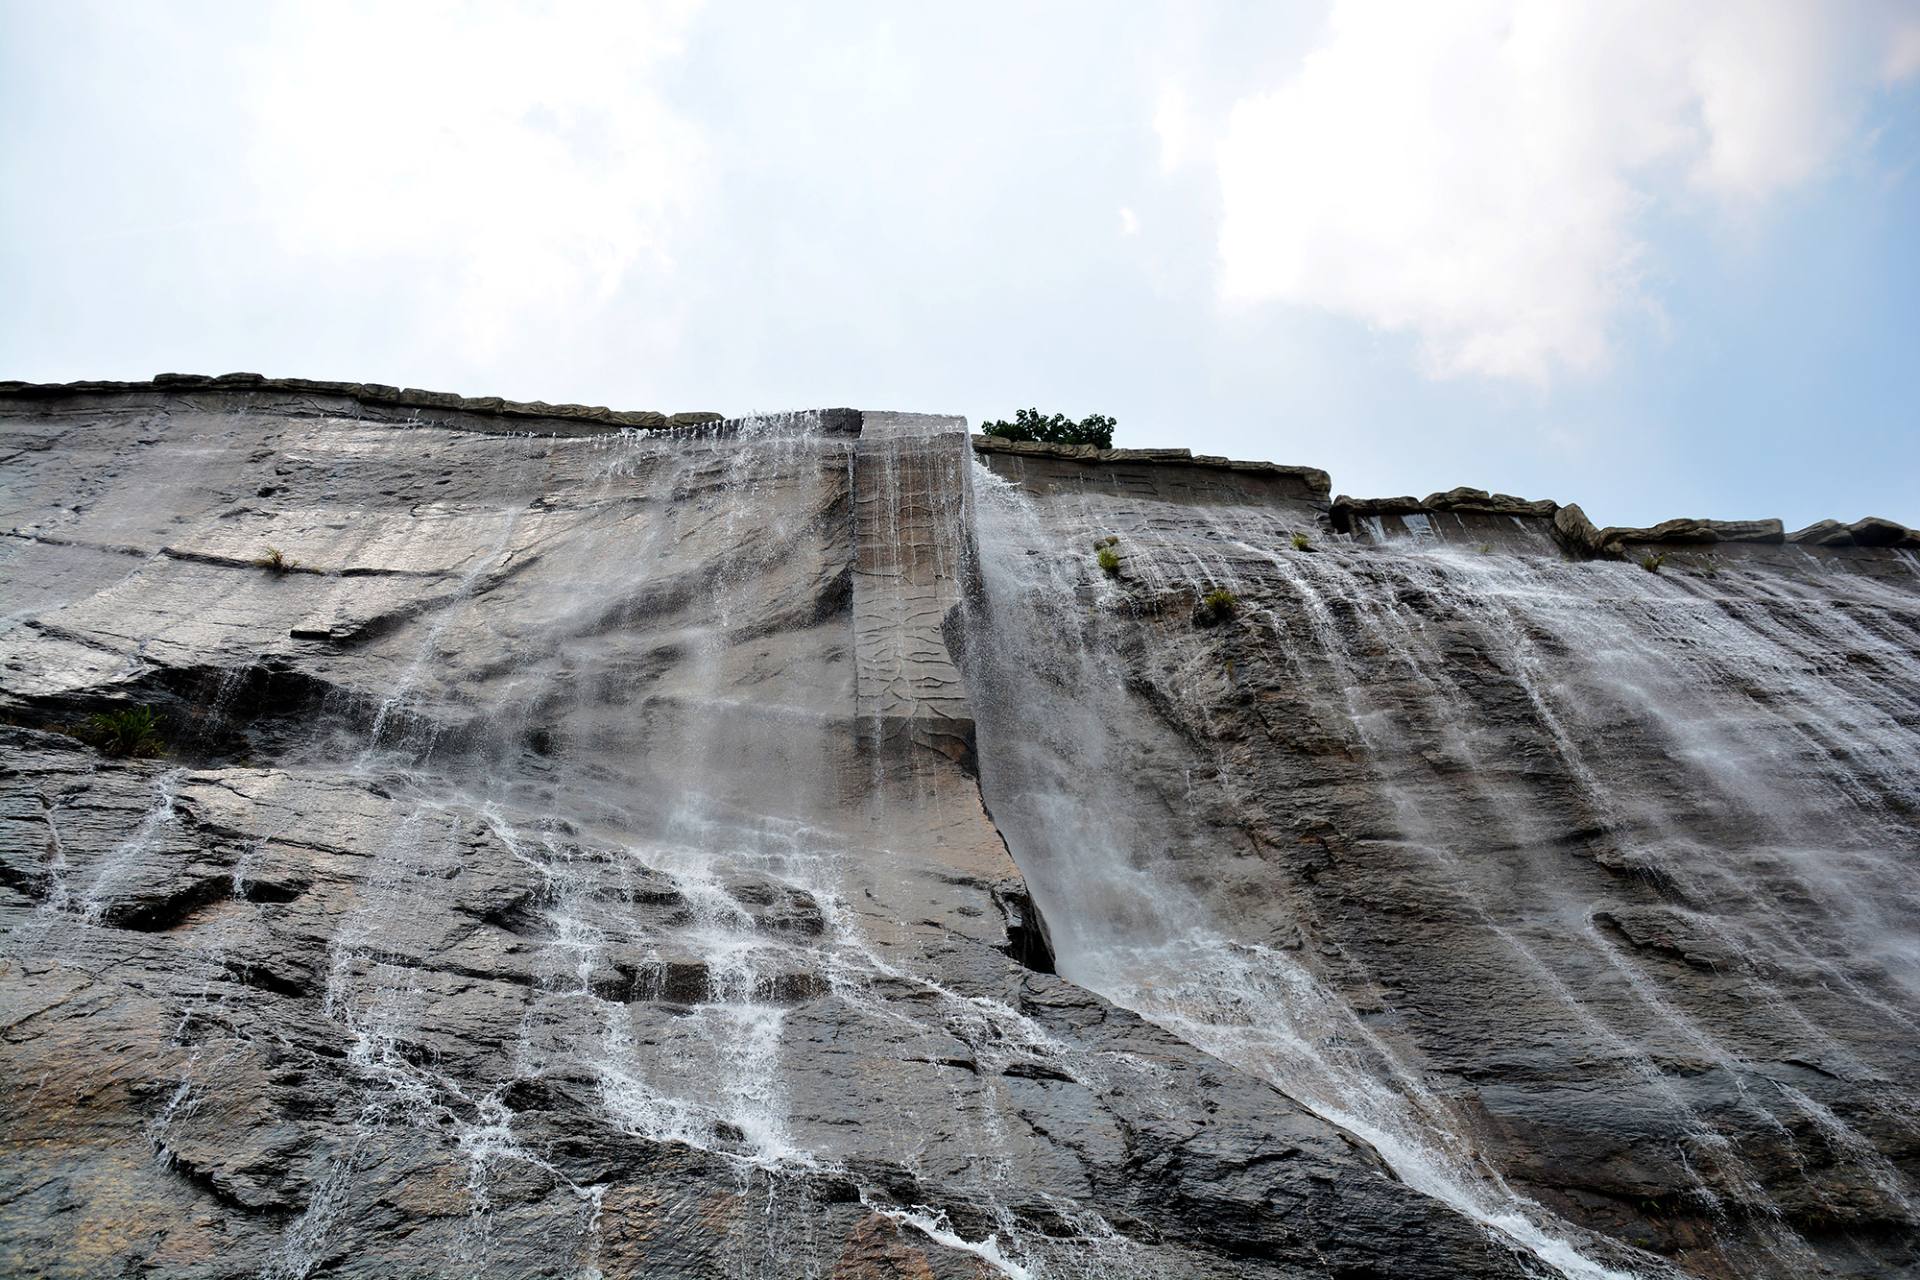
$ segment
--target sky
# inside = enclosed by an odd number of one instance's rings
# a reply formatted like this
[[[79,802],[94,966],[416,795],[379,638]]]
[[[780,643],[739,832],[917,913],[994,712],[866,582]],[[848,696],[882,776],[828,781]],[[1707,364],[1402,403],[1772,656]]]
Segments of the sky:
[[[1641,524],[1678,516],[1812,520],[1880,514],[1920,526],[1920,0],[1477,0],[909,5],[841,2],[268,3],[0,0],[0,377],[50,381],[237,370],[632,408],[742,412],[836,405],[1009,417],[1020,407],[1118,418],[1117,442],[1320,466],[1354,496],[1418,495],[1462,485],[1581,504],[1599,524]]]

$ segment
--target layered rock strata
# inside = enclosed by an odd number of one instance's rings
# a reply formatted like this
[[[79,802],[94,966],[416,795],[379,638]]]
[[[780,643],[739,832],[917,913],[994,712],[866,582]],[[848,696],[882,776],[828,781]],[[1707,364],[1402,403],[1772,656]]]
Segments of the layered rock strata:
[[[1845,548],[1920,549],[1920,532],[1882,517],[1867,517],[1848,523],[1828,519],[1789,534],[1778,519],[1735,521],[1694,518],[1671,519],[1649,527],[1595,526],[1578,505],[1563,506],[1552,500],[1531,500],[1464,487],[1416,499],[1410,496],[1373,499],[1335,498],[1328,512],[1330,526],[1338,532],[1380,543],[1396,537],[1441,537],[1450,533],[1455,542],[1471,542],[1475,533],[1510,542],[1512,529],[1550,536],[1569,554],[1581,558],[1622,558],[1727,544],[1771,545],[1784,544]]]

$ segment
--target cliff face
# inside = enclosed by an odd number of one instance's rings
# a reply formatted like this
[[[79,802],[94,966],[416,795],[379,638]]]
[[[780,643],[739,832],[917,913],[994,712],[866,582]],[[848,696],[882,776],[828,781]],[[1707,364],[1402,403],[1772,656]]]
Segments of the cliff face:
[[[325,384],[182,380],[3,394],[0,869],[6,1088],[0,1095],[0,1271],[37,1275],[1314,1276],[1889,1274],[1916,1267],[1916,827],[1920,787],[1920,571],[1897,526],[1737,543],[1728,530],[1595,531],[1553,504],[1331,502],[1322,472],[1178,457],[971,446],[959,420],[839,410],[722,423]],[[164,752],[110,757],[94,715],[135,706],[159,711]],[[1099,570],[1091,545],[1112,536],[1120,572]]]

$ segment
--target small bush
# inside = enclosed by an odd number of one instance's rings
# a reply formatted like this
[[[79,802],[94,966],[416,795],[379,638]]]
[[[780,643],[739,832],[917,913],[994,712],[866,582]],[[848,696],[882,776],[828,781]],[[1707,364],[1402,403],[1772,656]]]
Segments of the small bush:
[[[1648,552],[1639,562],[1642,568],[1649,572],[1657,573],[1668,558],[1666,554]]]
[[[1099,547],[1096,553],[1096,560],[1101,570],[1109,576],[1118,576],[1121,565],[1121,560],[1112,541]]]
[[[1194,621],[1201,626],[1212,626],[1232,618],[1237,610],[1238,598],[1233,592],[1223,589],[1216,589],[1203,596],[1194,613]]]
[[[984,424],[982,429],[985,434],[1011,440],[1074,445],[1090,445],[1103,449],[1111,448],[1115,420],[1108,415],[1092,414],[1077,422],[1057,413],[1049,416],[1031,408],[1017,411],[1014,422],[1001,420]]]
[[[1297,531],[1291,535],[1291,544],[1296,551],[1307,551],[1312,549],[1311,539],[1306,533]]]
[[[159,718],[150,706],[142,706],[92,714],[85,723],[81,736],[104,754],[113,757],[152,757],[162,755],[166,748],[159,731]]]
[[[299,565],[285,556],[280,548],[269,547],[255,562],[257,566],[277,574],[283,574],[295,571]]]
[[[1485,555],[1492,553],[1493,548],[1490,543],[1481,543],[1477,549],[1479,554]]]

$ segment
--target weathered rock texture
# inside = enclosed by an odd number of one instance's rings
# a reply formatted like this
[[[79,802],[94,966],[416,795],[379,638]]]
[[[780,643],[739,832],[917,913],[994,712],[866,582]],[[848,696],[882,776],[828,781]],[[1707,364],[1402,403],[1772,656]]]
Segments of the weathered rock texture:
[[[841,411],[694,423],[323,384],[233,378],[1,389],[0,638],[0,1026],[0,1273],[37,1276],[1438,1277],[1532,1275],[1525,1245],[1403,1180],[1380,1152],[1266,1079],[1054,973],[1044,927],[969,772],[977,707],[951,655],[970,554],[967,442],[958,421]],[[1292,469],[1031,458],[1163,493],[1196,520],[1224,496],[1325,495],[1325,476]],[[91,715],[143,705],[161,713],[162,756],[111,760],[85,742]],[[1255,846],[1243,814],[1221,813],[1221,878]],[[1568,1228],[1591,1257],[1629,1256]]]
[[[934,745],[961,759],[970,751],[973,727],[961,683],[943,639],[944,621],[960,600],[971,527],[970,451],[964,422],[958,418],[892,413],[865,413],[856,453],[854,603],[858,685],[857,712],[882,741],[900,729],[909,729],[922,745]]]

